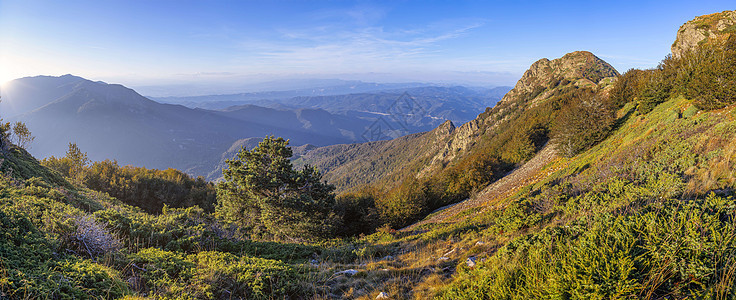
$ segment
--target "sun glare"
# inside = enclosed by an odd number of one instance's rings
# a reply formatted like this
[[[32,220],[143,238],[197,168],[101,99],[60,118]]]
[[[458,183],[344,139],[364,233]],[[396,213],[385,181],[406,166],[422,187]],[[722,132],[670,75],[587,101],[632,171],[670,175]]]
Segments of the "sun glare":
[[[17,78],[22,77],[18,75],[22,70],[17,63],[15,63],[7,57],[0,56],[0,85],[5,85],[10,81]]]
[[[7,66],[4,64],[0,66],[0,85],[6,85],[7,83],[15,78],[11,70],[7,69],[6,70]]]

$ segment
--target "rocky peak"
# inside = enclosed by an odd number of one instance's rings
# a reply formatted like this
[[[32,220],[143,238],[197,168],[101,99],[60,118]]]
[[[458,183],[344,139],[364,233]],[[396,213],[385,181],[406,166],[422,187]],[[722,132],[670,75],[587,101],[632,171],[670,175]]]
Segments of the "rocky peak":
[[[619,73],[609,64],[587,51],[577,51],[569,53],[558,59],[551,60],[544,58],[539,60],[532,64],[517,83],[514,88],[503,97],[502,102],[521,100],[530,100],[536,97],[545,91],[555,87],[564,81],[578,85],[583,85],[596,86],[601,79],[608,77],[617,76]]]
[[[673,56],[677,57],[689,50],[694,50],[697,46],[710,40],[722,39],[726,39],[732,34],[736,34],[736,11],[722,11],[724,12],[700,16],[682,25],[678,31],[676,39],[671,48]]]
[[[438,135],[443,136],[447,136],[453,133],[456,127],[455,126],[450,120],[447,120],[439,126],[434,130]]]

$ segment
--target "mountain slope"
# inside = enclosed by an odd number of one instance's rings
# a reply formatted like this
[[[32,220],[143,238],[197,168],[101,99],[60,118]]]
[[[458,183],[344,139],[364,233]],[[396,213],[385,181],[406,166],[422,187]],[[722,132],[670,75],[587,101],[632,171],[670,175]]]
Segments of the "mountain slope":
[[[179,105],[161,104],[150,100],[123,86],[77,79],[73,84],[46,93],[50,99],[44,105],[24,114],[8,119],[24,121],[37,138],[31,149],[32,153],[40,157],[63,155],[69,142],[74,142],[94,160],[116,159],[122,164],[130,164],[152,168],[177,168],[196,175],[205,175],[215,168],[221,156],[237,139],[251,137],[263,137],[270,134],[292,137],[292,144],[299,145],[309,143],[324,145],[352,141],[340,135],[330,135],[311,128],[282,126],[276,127],[271,124],[263,124],[237,116],[234,112],[229,115],[219,112],[191,109]],[[16,80],[15,85],[33,86],[38,78]],[[271,109],[258,111],[263,117],[276,116],[281,112]],[[29,97],[8,98],[4,102],[10,105],[21,102]],[[56,78],[63,84],[67,78]],[[53,78],[42,78],[46,81],[53,81]],[[258,110],[254,107],[249,110]]]
[[[70,93],[78,83],[85,81],[83,78],[70,75],[64,75],[60,77],[41,76],[19,80],[14,80],[3,85],[0,91],[0,97],[4,100],[0,102],[0,109],[4,118],[8,118],[29,112],[49,103],[63,95]]]
[[[43,166],[25,151],[1,137],[0,162],[0,243],[1,270],[0,275],[0,296],[9,299],[108,299],[137,298],[143,295],[165,298],[224,298],[259,299],[268,297],[291,298],[318,293],[301,279],[303,263],[323,250],[309,245],[260,242],[236,238],[224,232],[221,224],[199,207],[165,208],[160,215],[149,214],[102,193],[69,182],[58,173]],[[152,184],[150,192],[156,194],[168,193],[166,186]]]
[[[736,228],[733,219],[736,214],[734,197],[736,189],[736,108],[733,104],[705,111],[699,109],[697,101],[683,97],[674,89],[651,110],[638,110],[647,90],[659,83],[650,77],[644,83],[647,87],[626,98],[626,104],[617,111],[615,127],[605,140],[572,157],[551,156],[546,147],[525,165],[509,175],[518,177],[499,180],[466,201],[445,209],[400,232],[382,231],[363,239],[372,246],[364,251],[382,251],[390,260],[376,258],[367,264],[378,267],[358,268],[370,279],[383,266],[391,266],[396,273],[408,273],[403,279],[412,283],[385,284],[366,294],[370,297],[387,290],[388,297],[403,297],[449,299],[545,299],[549,298],[592,299],[731,299],[736,296],[735,255]],[[423,270],[419,275],[413,275],[410,270]],[[674,74],[679,70],[663,70]],[[649,75],[659,70],[648,70]]]
[[[528,121],[527,112],[549,101],[559,101],[560,95],[577,88],[598,88],[598,82],[605,78],[618,75],[617,71],[608,64],[588,52],[581,51],[568,54],[561,58],[550,61],[545,59],[535,62],[514,87],[493,109],[489,109],[474,119],[457,128],[451,123],[445,123],[430,132],[412,135],[390,142],[384,141],[361,145],[335,145],[316,149],[303,156],[297,162],[301,164],[311,164],[323,170],[327,180],[343,190],[353,190],[362,184],[386,181],[388,187],[395,186],[396,182],[412,177],[426,177],[459,162],[464,158],[500,145],[490,145],[510,143],[512,138],[512,131],[531,125],[519,123]],[[535,147],[540,147],[543,140],[535,141]],[[522,160],[532,158],[525,156]]]

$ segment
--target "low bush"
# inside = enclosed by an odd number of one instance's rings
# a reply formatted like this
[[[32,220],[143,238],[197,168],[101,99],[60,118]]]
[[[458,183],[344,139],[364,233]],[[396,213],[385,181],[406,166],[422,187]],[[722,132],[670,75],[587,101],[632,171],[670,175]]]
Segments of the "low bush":
[[[298,272],[293,268],[279,261],[265,259],[236,256],[228,253],[205,251],[188,255],[152,248],[148,248],[131,255],[131,262],[136,265],[135,276],[139,277],[147,288],[160,297],[211,299],[235,298],[246,299],[263,299],[284,298],[299,295],[305,292],[298,284]]]

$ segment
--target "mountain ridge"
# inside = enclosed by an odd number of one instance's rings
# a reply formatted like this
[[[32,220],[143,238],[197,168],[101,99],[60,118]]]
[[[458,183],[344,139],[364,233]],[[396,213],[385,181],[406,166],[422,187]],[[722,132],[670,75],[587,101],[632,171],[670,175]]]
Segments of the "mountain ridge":
[[[469,150],[483,143],[482,136],[493,133],[500,124],[506,124],[511,119],[561,93],[564,88],[598,88],[600,82],[619,74],[612,66],[589,52],[585,51],[575,51],[553,60],[541,59],[532,64],[515,86],[493,108],[489,108],[474,119],[467,122],[456,128],[452,122],[446,122],[432,130],[423,134],[413,135],[402,140],[409,144],[413,142],[420,146],[413,147],[396,145],[398,142],[379,142],[371,150],[380,153],[372,156],[390,166],[393,162],[385,161],[387,157],[403,157],[404,154],[394,154],[388,149],[406,149],[414,159],[413,164],[416,169],[415,177],[421,179],[449,166],[470,155]],[[338,186],[338,190],[353,191],[356,177],[347,170],[365,170],[371,168],[356,166],[369,164],[371,155],[367,154],[358,155],[352,152],[368,147],[348,147],[335,145],[316,149],[301,157],[298,163],[314,165],[323,171],[327,180]],[[391,177],[382,170],[371,174],[371,180],[357,180],[362,183],[376,182],[386,176]],[[318,158],[333,153],[335,158]],[[356,157],[352,161],[346,157]]]

